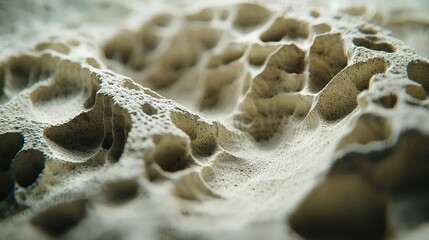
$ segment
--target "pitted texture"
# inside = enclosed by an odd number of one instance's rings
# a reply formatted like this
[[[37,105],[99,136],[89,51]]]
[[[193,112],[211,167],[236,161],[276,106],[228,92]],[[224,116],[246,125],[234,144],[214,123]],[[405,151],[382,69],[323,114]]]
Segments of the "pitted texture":
[[[154,1],[128,3],[98,0],[91,3],[77,1],[64,5],[45,2],[44,8],[32,2],[34,16],[10,3],[5,5],[15,14],[34,21],[29,25],[5,19],[0,56],[0,239],[44,239],[48,236],[72,239],[285,239],[376,239],[427,233],[428,210],[429,142],[429,61],[416,54],[388,32],[359,18],[367,10],[358,8],[336,12],[322,6],[302,3],[228,3],[212,6],[206,2],[191,5]],[[16,24],[19,34],[10,31]],[[59,20],[52,21],[38,14]]]

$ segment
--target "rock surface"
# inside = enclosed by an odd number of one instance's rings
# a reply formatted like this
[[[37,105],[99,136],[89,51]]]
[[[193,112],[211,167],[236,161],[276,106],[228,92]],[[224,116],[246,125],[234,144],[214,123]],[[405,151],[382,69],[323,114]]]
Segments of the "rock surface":
[[[429,147],[429,62],[381,27],[365,22],[365,9],[354,8],[338,11],[314,2],[310,4],[300,1],[265,3],[225,2],[221,4],[153,1],[49,1],[0,3],[0,84],[0,239],[199,239],[425,239],[429,233]]]

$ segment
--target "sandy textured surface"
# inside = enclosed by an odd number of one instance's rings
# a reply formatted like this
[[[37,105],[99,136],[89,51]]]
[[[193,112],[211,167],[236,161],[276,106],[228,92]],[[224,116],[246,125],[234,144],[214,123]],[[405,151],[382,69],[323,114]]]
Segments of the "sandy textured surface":
[[[384,4],[347,7],[335,1],[328,3],[295,1],[262,3],[183,1],[45,1],[1,1],[0,9],[0,239],[377,239],[427,239],[429,235],[429,123],[429,63],[427,58],[428,22],[416,14],[395,22],[395,7],[378,9]],[[424,12],[427,4],[417,1],[414,9]],[[367,21],[383,25],[392,32]]]

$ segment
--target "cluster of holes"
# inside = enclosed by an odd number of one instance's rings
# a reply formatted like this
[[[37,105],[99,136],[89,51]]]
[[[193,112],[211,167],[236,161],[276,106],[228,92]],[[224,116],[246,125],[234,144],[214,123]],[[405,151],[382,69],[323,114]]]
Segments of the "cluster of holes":
[[[211,48],[216,44],[220,37],[220,33],[216,30],[212,29],[201,30],[191,30],[183,32],[181,35],[177,35],[172,41],[170,47],[160,56],[160,60],[165,67],[161,67],[160,71],[164,71],[170,74],[165,76],[151,75],[149,77],[151,84],[155,84],[161,87],[165,85],[158,82],[165,83],[168,87],[170,84],[175,82],[191,68],[197,64],[203,52]],[[237,58],[236,54],[234,55],[227,55],[221,60],[226,62],[233,61]],[[207,35],[211,39],[206,39]]]
[[[136,71],[142,71],[146,66],[146,60],[145,56],[152,53],[156,49],[158,45],[160,40],[158,36],[154,33],[155,31],[152,26],[148,25],[149,26],[143,26],[140,31],[136,33],[128,31],[124,31],[119,34],[107,42],[104,47],[104,51],[106,58],[116,61],[125,65]]]
[[[185,16],[191,23],[180,31],[177,31],[173,36],[164,39],[160,37],[159,28],[165,27],[169,22],[173,21],[171,15],[157,15],[142,26],[140,31],[135,32],[127,31],[123,31],[106,43],[104,47],[104,51],[106,58],[117,62],[136,73],[142,73],[145,75],[136,75],[135,80],[139,83],[155,89],[160,89],[168,87],[176,82],[197,64],[203,52],[211,49],[215,47],[221,37],[221,32],[211,27],[203,27],[196,23],[193,25],[195,21],[204,21],[212,18],[212,9],[208,9],[194,15]],[[234,56],[230,55],[226,55],[222,61],[230,62],[236,59],[229,59]],[[165,46],[161,49],[159,46],[161,45]],[[120,67],[118,71],[124,71]],[[167,45],[162,43],[168,41]]]
[[[124,110],[114,105],[108,97],[100,95],[97,99],[95,106],[88,112],[84,112],[74,118],[70,121],[61,125],[47,128],[44,132],[44,136],[52,149],[58,156],[74,161],[84,162],[91,158],[96,156],[100,151],[107,150],[107,160],[114,162],[119,160],[127,140],[128,134],[131,129],[131,120],[129,114]],[[102,161],[98,164],[101,164],[105,161]]]
[[[39,86],[31,92],[30,99],[32,106],[31,110],[37,115],[43,116],[43,119],[51,118],[48,120],[59,121],[70,118],[82,110],[82,108],[89,108],[93,106],[95,99],[95,95],[99,88],[98,80],[90,74],[89,70],[81,68],[79,64],[66,61],[59,61],[58,58],[46,54],[39,57],[25,56],[14,57],[8,60],[6,64],[0,68],[0,103],[8,102],[11,98],[39,81]]]
[[[131,75],[136,82],[161,92],[165,91],[168,96],[168,88],[180,80],[182,82],[191,82],[186,79],[181,80],[193,74],[201,57],[205,52],[214,48],[222,37],[222,31],[211,27],[203,27],[202,23],[207,25],[214,17],[225,18],[227,12],[222,12],[222,8],[209,8],[183,16],[188,24],[168,38],[161,38],[162,28],[168,26],[170,22],[175,20],[168,14],[157,14],[136,32],[124,31],[105,43],[104,50],[106,58],[118,62],[126,68],[119,68],[119,71],[132,71],[125,74]],[[199,103],[200,110],[223,109],[228,109],[234,105],[234,101],[219,101],[226,95],[233,95],[237,97],[238,92],[234,90],[239,83],[241,68],[237,62],[243,57],[246,50],[246,46],[237,44],[216,49],[216,54],[209,54],[209,58],[206,66],[210,72],[204,79],[203,91]],[[271,17],[271,11],[257,4],[238,4],[236,10],[233,24],[239,31],[247,31],[266,22]],[[262,64],[264,60],[272,49],[252,58],[251,64]],[[293,23],[287,33],[292,37],[295,32]],[[115,63],[111,66],[115,69]]]
[[[146,176],[151,182],[160,181],[167,178],[172,174],[186,169],[190,169],[195,163],[193,157],[194,153],[197,157],[202,154],[206,154],[207,149],[211,155],[212,151],[211,147],[202,149],[201,147],[206,147],[201,139],[195,139],[196,136],[202,138],[206,137],[200,135],[200,133],[189,133],[190,129],[196,127],[194,123],[191,127],[184,130],[189,134],[192,134],[190,145],[187,139],[182,137],[169,135],[163,136],[155,136],[153,139],[155,146],[145,157],[145,169]],[[209,190],[201,176],[200,173],[193,171],[182,176],[175,182],[173,192],[174,195],[182,199],[196,201],[203,200],[209,198],[219,197]],[[175,119],[176,122],[180,121],[179,126],[184,121],[181,116],[176,116]]]
[[[0,135],[0,202],[2,203],[0,206],[0,217],[1,217],[11,214],[20,209],[14,207],[16,206],[14,191],[15,185],[24,188],[30,187],[36,183],[45,167],[45,156],[41,151],[34,149],[28,149],[22,150],[24,143],[24,139],[22,135],[18,133],[5,133]],[[13,212],[12,209],[16,209]]]
[[[43,80],[47,79],[54,74],[54,72],[56,61],[38,58],[29,56],[21,56],[19,57],[14,57],[10,59],[4,64],[0,64],[0,104],[6,102],[14,96],[18,94],[25,89],[31,86],[37,82]]]
[[[131,126],[130,117],[113,107],[104,108],[95,106],[90,112],[81,114],[68,123],[45,130],[45,135],[54,146],[68,150],[72,156],[77,152],[93,155],[100,147],[109,151],[115,162],[120,158]],[[257,113],[263,116],[280,115],[273,121],[274,125],[282,123],[283,113],[290,115],[297,111],[297,115],[307,115],[312,101],[299,95],[281,95],[273,89],[282,89],[286,92],[299,92],[304,86],[303,82],[294,76],[304,73],[306,65],[305,59],[306,53],[294,45],[287,45],[276,53],[267,64],[267,70],[256,79],[252,93],[259,98],[251,100],[253,106],[258,106]],[[174,123],[190,137],[191,143],[180,137],[171,136],[155,137],[154,141],[156,146],[145,160],[149,163],[156,163],[164,172],[176,172],[187,168],[193,163],[192,155],[205,157],[213,154],[217,148],[216,135],[214,131],[192,118],[174,115]],[[369,214],[349,222],[345,221],[345,228],[337,234],[344,236],[352,234],[365,238],[379,233],[379,229],[384,227],[378,222],[384,213],[383,204],[379,197],[359,179],[353,177],[344,179],[340,177],[320,187],[325,195],[331,195],[336,188],[347,195],[346,185],[364,194],[351,194],[364,202],[363,206],[375,209],[374,214]],[[345,68],[347,61],[340,38],[332,35],[317,37],[310,51],[310,87],[313,92],[317,92],[324,88],[332,78]],[[0,149],[2,171],[11,170],[11,176],[21,187],[28,187],[34,183],[43,169],[45,159],[40,151],[32,149],[17,152],[22,148],[23,142],[14,146]],[[127,33],[107,44],[105,48],[106,57],[120,62],[137,71],[142,71],[147,65],[146,60],[142,60],[134,55],[134,50],[141,48],[139,54],[156,50],[160,40],[155,34],[146,32],[148,28],[136,34],[142,45],[136,48],[123,40],[136,37]],[[75,225],[82,219],[86,212],[85,201],[77,201],[53,207],[33,218],[32,223],[39,228],[54,236],[62,234]],[[260,38],[264,42],[279,41],[286,37],[290,39],[308,38],[309,32],[307,23],[292,19],[279,18]],[[51,75],[32,69],[12,65],[0,70],[0,88],[9,87],[8,92],[17,92],[38,80],[39,74]],[[372,141],[386,140],[390,135],[383,118],[361,117],[352,133],[354,141],[363,144]],[[259,26],[266,22],[270,14],[268,10],[255,4],[241,4],[238,9],[234,25],[240,29]],[[206,187],[199,174],[191,173],[181,178],[175,189],[176,194],[188,199],[200,199],[197,193],[206,192],[206,195],[214,195]],[[137,194],[138,184],[132,179],[106,185],[106,192],[113,201],[121,201],[132,198]],[[422,85],[427,95],[429,86],[427,63],[413,62],[408,65],[408,78]],[[44,101],[49,97],[44,92],[52,93],[54,97],[71,95],[76,86],[66,80],[70,85],[53,86],[33,92],[32,97],[33,102]],[[306,226],[298,220],[294,228],[306,237],[337,236],[331,232],[332,219],[327,216],[327,223],[318,225],[307,234]],[[173,75],[181,75],[182,70],[193,66],[197,63],[199,52],[184,61],[176,59],[164,61],[170,71],[167,78]],[[207,67],[216,68],[222,65],[227,65],[241,58],[244,53],[244,49],[236,51],[226,50],[225,55],[213,57]],[[353,40],[355,45],[378,51],[395,52],[394,47],[386,43],[378,43],[376,38],[357,38]],[[203,103],[204,107],[215,105],[220,91],[213,86],[228,84],[234,80],[220,82],[208,80],[205,97],[208,103]],[[372,74],[384,72],[377,61],[369,75],[358,79],[353,84],[358,92],[367,88]],[[213,13],[209,8],[198,13],[185,16],[188,21],[211,21]],[[256,53],[248,60],[251,65],[263,65],[271,51]],[[258,127],[258,131],[249,131],[257,140],[268,138],[277,131]],[[379,103],[386,108],[394,107],[397,100],[395,94],[379,98]],[[170,15],[158,15],[151,23],[158,27],[164,27],[172,20]],[[67,54],[68,50],[59,45],[42,44],[37,46],[38,50],[50,49]],[[382,133],[371,131],[376,136],[356,136],[362,127],[382,129]],[[144,104],[141,109],[148,116],[157,114],[157,109],[148,104]],[[321,115],[330,120],[341,118],[354,108],[344,110],[341,116]],[[314,27],[319,32],[330,32],[330,25],[319,25]],[[208,49],[213,48],[217,41],[206,41],[202,39],[201,44]],[[245,116],[239,120],[246,124],[252,121],[254,116]],[[95,93],[92,99],[84,105],[88,107],[95,105]],[[370,235],[365,235],[355,229],[367,228]],[[372,30],[360,29],[365,34],[376,34]],[[162,87],[176,80],[167,81],[155,86]],[[2,134],[0,138],[14,139],[8,134]],[[32,168],[29,169],[27,159],[31,159]],[[272,121],[264,119],[257,125]],[[306,219],[310,215],[296,214]],[[312,17],[319,17],[319,13],[313,12]],[[7,180],[6,189],[12,188]],[[179,55],[167,51],[166,55]],[[344,182],[338,189],[337,182]],[[315,193],[308,198],[317,198]],[[10,155],[14,155],[14,161],[10,160]],[[358,93],[352,93],[354,99]],[[6,196],[0,195],[2,201]],[[344,205],[341,201],[340,211]],[[54,81],[63,82],[60,78]],[[215,100],[210,98],[216,94]],[[271,87],[271,80],[275,86]],[[376,219],[365,223],[369,219]],[[329,105],[329,101],[323,103]],[[268,106],[274,106],[271,110]]]

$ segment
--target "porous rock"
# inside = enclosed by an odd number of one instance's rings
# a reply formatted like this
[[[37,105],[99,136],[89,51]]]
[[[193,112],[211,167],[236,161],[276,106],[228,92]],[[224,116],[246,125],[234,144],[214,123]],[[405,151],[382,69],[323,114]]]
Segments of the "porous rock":
[[[150,1],[54,1],[1,3],[0,82],[0,239],[44,239],[49,236],[76,239],[297,239],[371,239],[424,236],[428,232],[429,132],[429,62],[384,29],[364,21],[365,9],[357,8],[335,11],[325,6],[298,1],[266,3],[229,1],[221,4]]]

